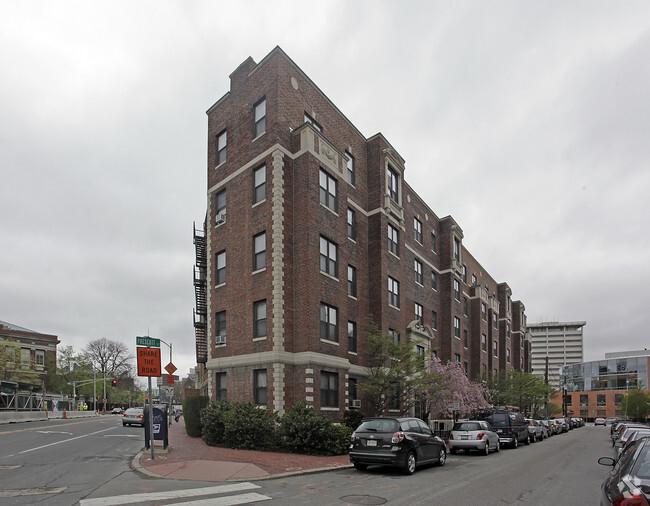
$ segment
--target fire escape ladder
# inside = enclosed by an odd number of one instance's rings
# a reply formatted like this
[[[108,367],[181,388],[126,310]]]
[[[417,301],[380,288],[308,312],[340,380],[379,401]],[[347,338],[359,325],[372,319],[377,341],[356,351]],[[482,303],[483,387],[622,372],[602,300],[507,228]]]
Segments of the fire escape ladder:
[[[194,241],[196,253],[196,263],[193,274],[193,281],[195,292],[196,307],[193,311],[193,322],[195,329],[197,363],[207,363],[207,258],[207,250],[205,229],[197,229],[194,223]]]

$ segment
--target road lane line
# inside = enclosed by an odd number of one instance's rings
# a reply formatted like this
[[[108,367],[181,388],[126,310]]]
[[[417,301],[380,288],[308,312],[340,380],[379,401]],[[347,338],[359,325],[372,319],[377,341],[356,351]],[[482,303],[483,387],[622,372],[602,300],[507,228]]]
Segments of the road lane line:
[[[71,441],[90,436],[98,434],[110,430],[114,430],[114,426],[109,428],[105,429],[91,433],[60,441],[41,446],[19,452],[17,454],[22,454],[34,451],[55,445]]]
[[[21,429],[17,429],[8,431],[4,431],[0,432],[0,434],[8,434],[22,432],[40,430],[47,428],[59,428],[61,425],[48,425],[50,426],[36,427]],[[98,420],[94,417],[93,419],[81,421],[69,422],[64,424],[65,426],[70,425],[85,423],[95,422]],[[65,422],[65,420],[60,418],[61,422]],[[104,423],[104,420],[101,420],[100,423]]]
[[[150,501],[173,499],[188,497],[194,497],[204,495],[226,493],[257,489],[262,487],[249,482],[243,482],[195,489],[179,490],[160,492],[122,495],[110,497],[83,499],[79,502],[80,506],[112,506]]]

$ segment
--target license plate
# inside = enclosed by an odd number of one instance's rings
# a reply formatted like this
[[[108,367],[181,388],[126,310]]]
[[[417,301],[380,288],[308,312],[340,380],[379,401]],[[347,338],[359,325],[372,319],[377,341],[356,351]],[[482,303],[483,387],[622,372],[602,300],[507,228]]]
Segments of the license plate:
[[[367,440],[367,446],[377,446],[377,441],[375,440]]]
[[[461,440],[468,440],[469,438],[469,436],[467,435],[461,435]]]

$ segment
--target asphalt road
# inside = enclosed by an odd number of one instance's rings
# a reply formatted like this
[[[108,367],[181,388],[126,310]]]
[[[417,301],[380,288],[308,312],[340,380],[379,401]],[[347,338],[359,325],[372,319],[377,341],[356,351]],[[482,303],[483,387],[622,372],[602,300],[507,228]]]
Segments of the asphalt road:
[[[225,484],[149,478],[131,470],[130,462],[143,445],[143,428],[122,426],[119,417],[106,415],[97,419],[67,420],[20,424],[0,425],[0,505],[32,504],[96,506],[114,504],[167,504],[186,505],[244,504],[313,505],[368,504],[487,505],[520,504],[548,505],[567,504],[599,504],[600,485],[609,468],[597,465],[597,457],[613,455],[608,427],[587,426],[537,443],[484,456],[469,454],[449,455],[445,467],[428,466],[418,469],[414,475],[406,476],[393,469],[372,466],[365,472],[349,469],[250,483]]]

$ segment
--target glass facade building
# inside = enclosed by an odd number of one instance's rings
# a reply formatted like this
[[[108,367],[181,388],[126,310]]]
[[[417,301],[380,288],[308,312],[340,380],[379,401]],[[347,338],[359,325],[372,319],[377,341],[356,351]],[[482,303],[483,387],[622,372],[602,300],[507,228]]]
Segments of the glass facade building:
[[[630,357],[615,358],[569,365],[562,368],[562,379],[567,392],[590,391],[625,390],[638,387],[648,388],[648,356],[634,356]]]

